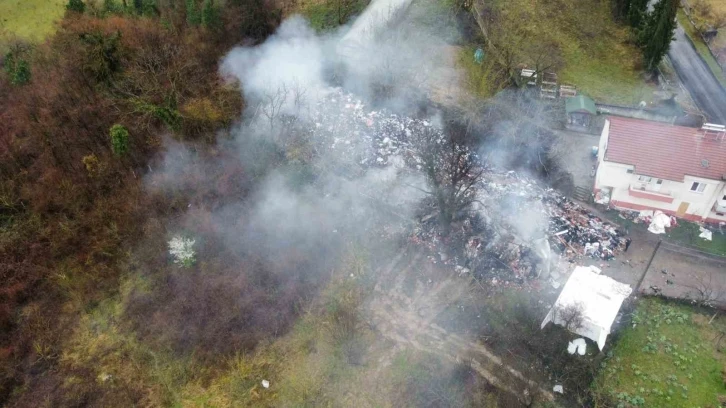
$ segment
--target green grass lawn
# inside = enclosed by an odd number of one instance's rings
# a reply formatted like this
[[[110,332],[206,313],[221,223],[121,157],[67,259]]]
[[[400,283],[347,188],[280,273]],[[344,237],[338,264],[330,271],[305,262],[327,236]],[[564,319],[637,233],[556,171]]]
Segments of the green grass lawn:
[[[641,51],[635,46],[630,29],[613,20],[610,0],[548,1],[513,0],[488,0],[481,2],[494,10],[491,25],[494,30],[501,30],[507,34],[498,34],[504,39],[499,42],[516,41],[516,38],[534,39],[557,50],[560,63],[550,70],[558,74],[560,84],[574,85],[581,92],[600,102],[627,105],[636,105],[642,101],[651,102],[656,88],[644,80]],[[469,74],[474,93],[480,94],[492,87],[491,82],[481,78],[490,71],[496,76],[502,74],[484,64],[481,68],[470,64],[463,66]],[[536,47],[528,49],[526,40],[514,47],[517,63],[534,66],[541,50]],[[510,32],[514,40],[508,40]]]
[[[640,50],[633,44],[629,27],[617,23],[613,20],[609,1],[588,0],[575,3],[568,7],[572,14],[571,20],[579,21],[574,26],[566,20],[551,20],[554,24],[551,29],[560,29],[556,40],[561,44],[565,65],[559,72],[559,78],[562,83],[567,83],[577,86],[579,92],[587,94],[599,102],[627,105],[637,105],[642,101],[651,102],[656,88],[645,82],[642,67],[642,55]]]
[[[722,256],[726,256],[726,234],[721,234],[717,231],[712,230],[712,241],[708,241],[699,237],[700,232],[699,225],[695,223],[683,220],[678,220],[678,225],[672,228],[667,229],[667,233],[661,236],[667,241],[691,247],[712,254]],[[649,224],[641,223],[635,223],[628,219],[619,218],[619,210],[612,209],[605,212],[607,218],[629,231],[636,229],[643,231],[647,230]]]
[[[677,226],[667,231],[666,236],[676,243],[682,243],[712,254],[726,256],[726,235],[713,231],[712,242],[699,237],[700,231],[698,224],[682,221]]]
[[[595,395],[615,401],[618,407],[632,407],[637,406],[667,408],[672,407],[717,407],[718,395],[726,395],[726,388],[721,374],[726,358],[716,347],[715,339],[719,333],[717,327],[723,327],[726,322],[721,316],[708,325],[709,317],[688,306],[669,304],[657,299],[643,298],[633,315],[633,326],[626,328],[603,364],[594,385]]]
[[[637,49],[614,40],[610,40],[595,47],[602,48],[601,52],[593,54],[591,46],[584,43],[567,45],[564,51],[566,66],[560,73],[560,80],[564,83],[568,83],[577,86],[578,90],[590,96],[598,102],[628,105],[637,105],[642,101],[651,102],[655,88],[644,81],[640,72],[633,67],[638,64],[641,57]]]
[[[0,40],[14,37],[15,36],[32,41],[41,41],[54,31],[54,23],[63,17],[65,9],[66,0],[0,0]]]
[[[680,24],[695,46],[696,50],[703,58],[715,76],[722,85],[726,86],[726,79],[720,66],[710,52],[707,45],[702,40],[695,29],[686,16],[682,9],[679,9],[677,17]]]

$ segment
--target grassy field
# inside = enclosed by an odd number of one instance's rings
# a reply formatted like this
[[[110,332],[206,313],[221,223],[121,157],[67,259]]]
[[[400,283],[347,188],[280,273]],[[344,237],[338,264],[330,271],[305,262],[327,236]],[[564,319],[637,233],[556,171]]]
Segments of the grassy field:
[[[683,10],[678,10],[678,21],[694,44],[697,51],[705,61],[718,80],[722,85],[726,86],[726,78],[721,67],[710,52],[707,45],[703,41],[687,17]]]
[[[54,31],[54,23],[60,19],[64,14],[66,1],[62,0],[0,0],[0,40],[4,38],[11,38],[15,36],[32,41],[41,41]]]
[[[358,284],[347,281],[331,285],[322,296],[322,302],[308,311],[288,334],[257,346],[254,351],[230,356],[222,361],[200,361],[193,355],[183,356],[138,340],[136,335],[123,326],[124,298],[140,290],[148,290],[146,279],[138,276],[123,283],[120,297],[102,302],[82,317],[79,325],[59,359],[61,369],[72,373],[76,370],[90,371],[105,391],[103,406],[133,406],[124,396],[130,389],[144,396],[144,406],[205,407],[306,407],[379,406],[412,407],[425,406],[433,398],[442,398],[452,406],[494,406],[495,396],[485,390],[486,383],[466,365],[453,363],[424,352],[399,348],[381,338],[361,320],[355,326],[341,325],[336,313],[356,313],[360,304],[353,293],[358,291]],[[85,389],[80,377],[69,376],[65,389],[68,394],[80,393]]]
[[[555,50],[561,60],[559,66],[553,69],[558,75],[560,83],[574,85],[582,92],[601,102],[635,105],[642,101],[651,102],[655,88],[643,80],[641,51],[633,44],[630,29],[613,21],[610,2],[606,0],[560,1],[534,2],[527,0],[494,0],[485,3],[496,11],[491,29],[503,31],[499,35],[505,43],[513,38],[519,43],[515,48],[517,63],[534,66],[534,60],[541,57],[541,49],[530,45],[533,40]],[[491,85],[482,82],[480,71],[489,67],[479,68],[470,64],[463,67],[474,77],[473,83],[486,89]]]
[[[687,306],[674,305],[655,299],[643,298],[633,316],[633,326],[626,329],[608,355],[608,359],[604,363],[594,386],[597,395],[617,401],[618,407],[699,407],[718,406],[717,396],[726,394],[722,372],[726,358],[716,347],[716,339],[726,324],[726,319],[719,317],[709,324],[710,317]]]
[[[297,11],[309,19],[311,27],[319,31],[324,31],[333,29],[348,22],[352,18],[360,14],[365,8],[369,4],[370,0],[303,0],[297,4]]]
[[[676,227],[669,230],[666,235],[670,239],[675,242],[698,248],[702,251],[717,255],[726,256],[726,235],[713,230],[712,241],[708,241],[699,237],[700,231],[698,224],[687,222],[680,222]]]

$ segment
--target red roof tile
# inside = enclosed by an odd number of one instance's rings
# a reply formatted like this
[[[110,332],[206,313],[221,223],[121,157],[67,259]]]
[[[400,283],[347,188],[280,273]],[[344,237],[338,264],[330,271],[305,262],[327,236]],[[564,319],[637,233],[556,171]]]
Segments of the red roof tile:
[[[714,140],[713,131],[706,139],[700,129],[672,125],[664,123],[617,117],[609,117],[610,125],[608,142],[605,154],[605,161],[634,165],[636,174],[682,182],[687,175],[719,180],[726,175],[726,138],[720,141]]]

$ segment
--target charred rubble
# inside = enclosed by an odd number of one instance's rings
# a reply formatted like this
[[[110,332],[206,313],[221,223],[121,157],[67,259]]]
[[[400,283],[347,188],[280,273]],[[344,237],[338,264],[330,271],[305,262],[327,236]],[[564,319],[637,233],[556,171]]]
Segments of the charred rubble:
[[[408,226],[408,242],[428,252],[430,261],[447,265],[461,274],[471,274],[478,278],[506,282],[521,283],[558,268],[558,262],[574,262],[585,257],[606,261],[615,259],[625,247],[625,235],[611,224],[534,178],[522,173],[493,168],[482,162],[473,150],[468,150],[465,156],[476,164],[471,170],[472,197],[465,208],[458,208],[447,228],[442,228],[438,215],[437,200],[433,195],[424,196],[420,203],[417,222]],[[386,110],[370,110],[357,98],[340,90],[335,90],[317,102],[309,111],[309,132],[315,154],[326,159],[317,161],[348,177],[358,176],[372,169],[394,169],[399,175],[412,174],[424,175],[426,162],[420,147],[421,135],[440,144],[446,143],[447,135],[433,120],[402,116]],[[424,190],[426,186],[411,185],[411,189]],[[360,193],[375,197],[376,191]],[[385,206],[384,200],[378,204]]]
[[[471,210],[463,214],[448,237],[443,237],[429,215],[423,217],[411,239],[414,243],[425,246],[432,254],[431,260],[453,266],[461,273],[471,273],[479,279],[494,277],[495,281],[523,283],[526,279],[537,277],[554,269],[559,269],[558,262],[575,262],[586,257],[606,261],[612,260],[624,250],[626,238],[623,233],[614,226],[551,188],[543,187],[538,181],[513,171],[499,171],[487,169],[478,185],[480,198]]]

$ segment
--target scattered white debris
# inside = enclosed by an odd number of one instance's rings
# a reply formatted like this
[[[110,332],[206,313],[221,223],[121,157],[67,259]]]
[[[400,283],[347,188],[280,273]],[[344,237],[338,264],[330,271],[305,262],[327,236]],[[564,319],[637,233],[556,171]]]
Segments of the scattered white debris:
[[[655,234],[662,234],[666,232],[666,228],[671,228],[671,217],[667,215],[660,211],[655,211],[652,217],[651,222],[648,228],[648,231]]]
[[[455,271],[459,274],[457,275],[462,276],[469,273],[471,269],[458,265],[455,267]]]
[[[270,384],[271,383],[267,380],[265,380],[263,379],[261,383],[262,385],[265,389],[269,388]]]
[[[560,394],[564,394],[563,386],[561,385],[555,385],[553,388],[553,392],[560,393]]]
[[[194,251],[193,246],[195,244],[195,240],[179,236],[175,236],[168,242],[169,252],[174,258],[174,263],[178,264],[184,267],[189,267],[193,265],[195,261],[196,252]]]
[[[607,188],[605,188],[596,193],[595,197],[595,201],[596,203],[606,205],[610,203],[611,199],[611,190]]]
[[[576,351],[581,356],[586,354],[586,342],[584,338],[579,338],[574,340],[568,344],[568,353],[573,355]]]
[[[701,227],[700,228],[700,233],[699,237],[709,241],[713,240],[712,239],[712,231],[708,230],[707,228]]]
[[[654,215],[654,211],[652,210],[643,210],[641,211],[640,211],[637,217],[638,220],[642,222],[648,222]]]
[[[591,271],[597,274],[600,274],[602,271],[602,269],[594,265],[592,265],[589,267],[591,270]]]

